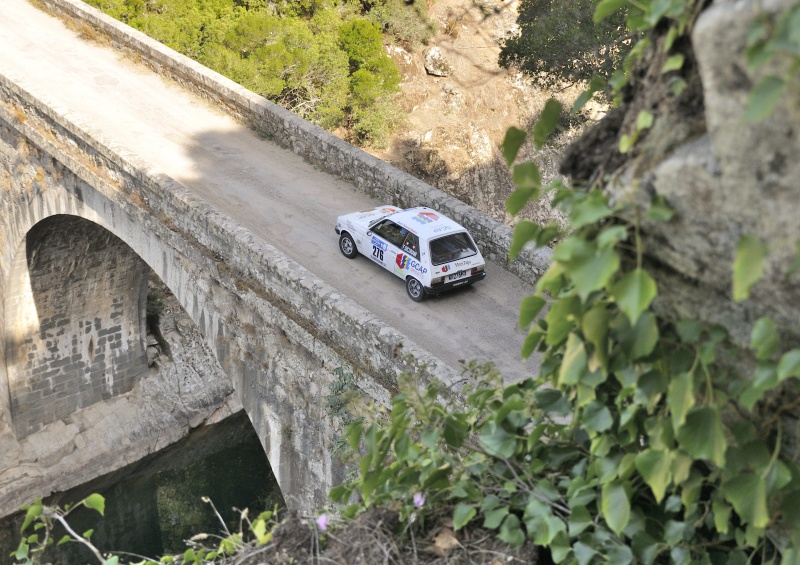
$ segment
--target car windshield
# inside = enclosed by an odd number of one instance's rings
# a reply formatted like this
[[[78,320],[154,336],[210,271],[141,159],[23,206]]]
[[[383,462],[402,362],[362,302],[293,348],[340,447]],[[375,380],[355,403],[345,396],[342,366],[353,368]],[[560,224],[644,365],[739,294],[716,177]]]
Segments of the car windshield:
[[[469,235],[465,232],[451,234],[435,239],[430,242],[431,259],[433,265],[439,265],[466,258],[477,254],[477,249]]]

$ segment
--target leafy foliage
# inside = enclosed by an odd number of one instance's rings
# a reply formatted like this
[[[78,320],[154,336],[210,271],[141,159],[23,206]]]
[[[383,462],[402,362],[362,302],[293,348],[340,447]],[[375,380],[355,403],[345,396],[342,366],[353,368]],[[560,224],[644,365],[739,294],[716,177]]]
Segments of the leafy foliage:
[[[104,496],[94,493],[73,505],[68,505],[63,508],[44,505],[40,499],[22,508],[27,513],[21,528],[23,537],[17,549],[10,556],[20,565],[40,565],[46,557],[46,551],[54,546],[70,543],[79,543],[86,547],[101,565],[118,565],[123,562],[134,563],[133,561],[122,561],[119,555],[103,554],[91,543],[92,529],[81,534],[72,529],[67,519],[70,513],[83,506],[104,516],[105,506]],[[195,535],[189,542],[189,548],[180,555],[165,555],[158,560],[146,559],[137,560],[135,565],[143,565],[147,563],[173,563],[185,565],[201,565],[206,563],[225,562],[227,558],[238,553],[245,547],[260,547],[270,543],[278,521],[277,507],[270,511],[265,511],[252,520],[247,517],[247,510],[243,511],[240,531],[232,533],[228,531],[223,519],[217,514],[225,535],[212,537],[216,542],[207,546],[201,543],[210,537],[204,534]],[[61,526],[67,533],[56,542],[53,536],[57,525]],[[33,529],[36,533],[24,535],[29,528]],[[205,502],[211,504],[210,500],[204,498]]]
[[[428,2],[408,2],[404,0],[379,0],[369,4],[368,18],[378,24],[383,33],[387,34],[399,43],[411,49],[420,44],[426,44],[435,33],[435,24],[428,18]]]
[[[619,68],[622,60],[631,47],[621,40],[625,37],[625,22],[621,14],[614,14],[598,23],[594,21],[596,0],[522,0],[518,10],[518,31],[504,41],[500,55],[500,65],[505,67],[516,66],[533,78],[537,84],[549,88],[563,82],[589,81],[596,74],[607,81],[615,69]]]
[[[748,34],[747,61],[752,72],[766,67],[772,62],[777,60],[784,65],[784,73],[775,74],[774,72],[763,73],[749,94],[746,118],[752,121],[757,121],[766,117],[773,111],[778,100],[790,82],[796,79],[800,66],[800,5],[795,4],[779,17],[775,18],[763,15],[755,20]]]

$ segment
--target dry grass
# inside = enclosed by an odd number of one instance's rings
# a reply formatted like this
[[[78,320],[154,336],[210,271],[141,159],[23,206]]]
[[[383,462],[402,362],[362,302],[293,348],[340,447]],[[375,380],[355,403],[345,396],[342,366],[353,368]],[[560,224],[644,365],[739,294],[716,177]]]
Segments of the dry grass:
[[[246,549],[226,562],[229,565],[284,565],[289,563],[355,565],[532,565],[538,562],[538,549],[530,543],[514,550],[496,538],[496,533],[476,528],[453,532],[451,520],[444,515],[428,517],[428,522],[436,525],[423,529],[403,531],[396,512],[385,508],[374,508],[351,521],[334,523],[324,533],[318,530],[313,520],[300,518],[295,514],[289,516],[275,531],[273,541],[262,547]]]

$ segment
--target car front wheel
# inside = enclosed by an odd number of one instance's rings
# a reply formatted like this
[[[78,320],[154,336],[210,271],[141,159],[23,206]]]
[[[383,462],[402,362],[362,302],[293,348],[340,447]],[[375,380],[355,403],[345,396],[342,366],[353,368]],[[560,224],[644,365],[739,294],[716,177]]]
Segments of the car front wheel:
[[[425,293],[421,282],[411,276],[406,279],[406,286],[407,292],[409,296],[413,301],[418,302],[423,301],[425,297]]]
[[[358,253],[355,243],[351,235],[347,232],[342,232],[339,239],[339,246],[342,253],[346,258],[352,259],[356,257]]]

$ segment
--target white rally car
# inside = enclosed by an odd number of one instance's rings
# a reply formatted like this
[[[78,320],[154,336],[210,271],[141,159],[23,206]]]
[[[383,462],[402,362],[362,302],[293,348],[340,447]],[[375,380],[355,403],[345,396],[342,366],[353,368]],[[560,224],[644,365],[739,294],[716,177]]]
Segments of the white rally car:
[[[473,239],[465,228],[449,218],[427,207],[420,207],[403,210],[388,204],[371,209],[339,216],[335,230],[339,237],[339,249],[348,258],[355,258],[360,252],[404,280],[409,297],[416,302],[422,301],[428,294],[437,294],[485,279],[485,262]]]

